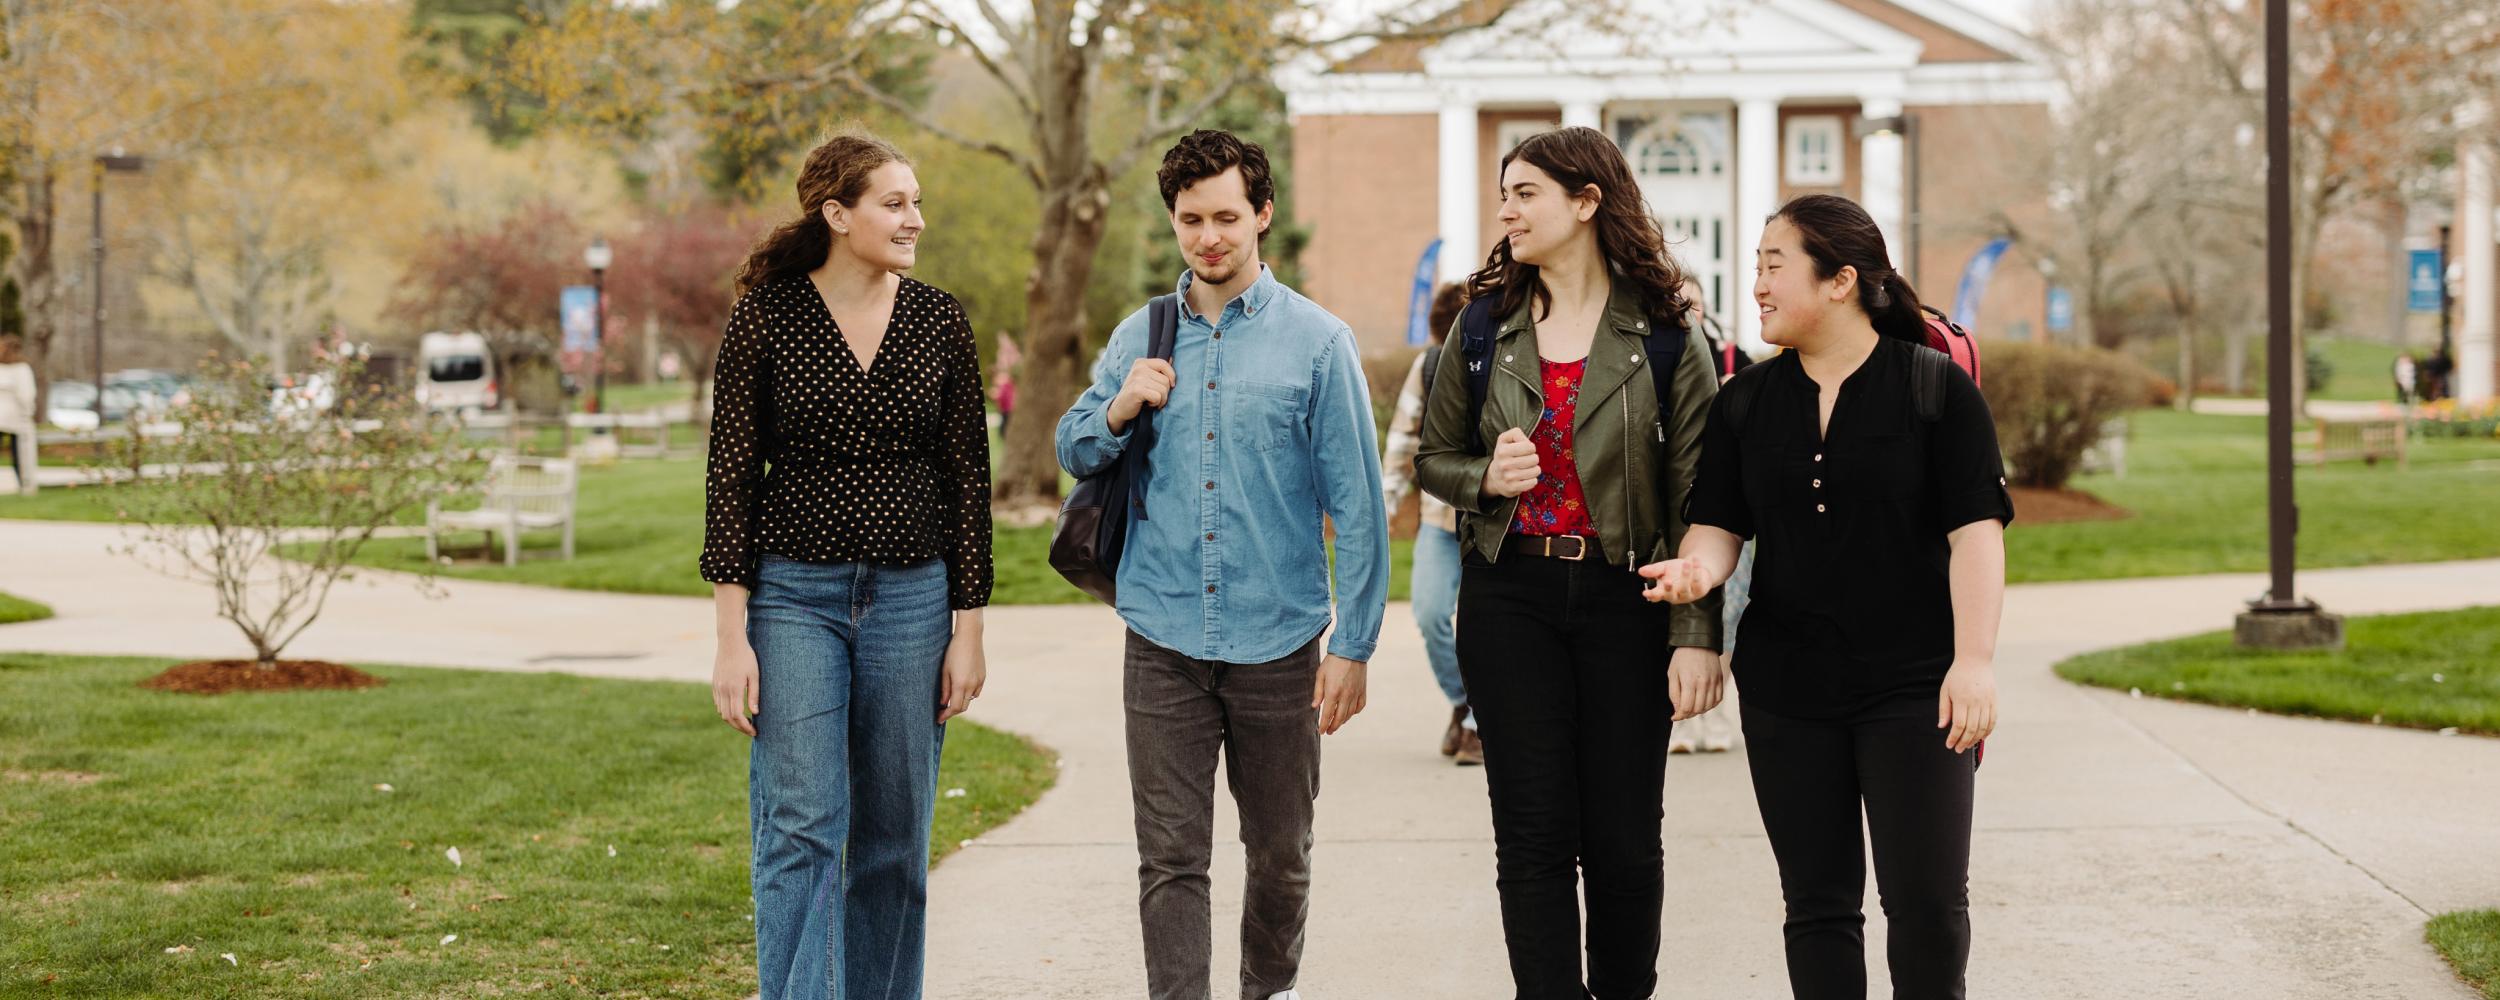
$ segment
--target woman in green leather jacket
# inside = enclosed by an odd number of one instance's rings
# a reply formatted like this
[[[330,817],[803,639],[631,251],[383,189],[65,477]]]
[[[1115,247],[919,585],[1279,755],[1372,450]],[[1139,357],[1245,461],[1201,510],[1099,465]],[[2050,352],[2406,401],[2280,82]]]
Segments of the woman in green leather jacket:
[[[1457,615],[1457,656],[1483,742],[1497,844],[1497,884],[1517,997],[1634,1000],[1653,993],[1663,900],[1662,787],[1672,722],[1710,710],[1722,697],[1718,598],[1667,607],[1644,600],[1638,566],[1675,553],[1686,528],[1679,515],[1694,478],[1703,423],[1717,388],[1704,340],[1685,324],[1684,278],[1616,146],[1593,128],[1567,128],[1529,138],[1501,161],[1503,241],[1470,281],[1471,296],[1498,327],[1482,361],[1491,372],[1477,413],[1463,349],[1446,349],[1426,409],[1416,463],[1419,486],[1461,511],[1462,578]],[[1650,363],[1673,358],[1668,405],[1661,408]],[[1579,882],[1585,873],[1585,984]],[[1463,344],[1464,314],[1448,342]]]

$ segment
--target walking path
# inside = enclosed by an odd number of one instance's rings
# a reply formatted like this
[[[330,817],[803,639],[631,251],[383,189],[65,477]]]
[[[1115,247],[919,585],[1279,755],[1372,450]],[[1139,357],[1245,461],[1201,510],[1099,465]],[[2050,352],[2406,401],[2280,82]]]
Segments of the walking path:
[[[2419,936],[2427,915],[2500,902],[2500,797],[2476,793],[2500,780],[2500,741],[2259,715],[2081,688],[2055,679],[2049,665],[2078,651],[2225,627],[2239,602],[2265,585],[2255,574],[2015,586],[2009,593],[1999,671],[2005,715],[1981,775],[1974,863],[1972,994],[1985,997],[2470,998]],[[995,607],[990,613],[992,679],[975,718],[1032,736],[1062,755],[1061,783],[1030,811],[942,864],[932,878],[929,973],[932,997],[1095,998],[1143,993],[1119,694],[1119,623],[1105,608]],[[1507,997],[1481,770],[1453,768],[1431,746],[1447,716],[1403,607],[1396,607],[1371,672],[1370,708],[1327,743],[1304,995],[1335,999]],[[448,600],[422,600],[399,577],[344,585],[290,656],[694,680],[708,676],[711,635],[708,602],[445,580]],[[1740,753],[1676,758],[1667,771],[1669,894],[1660,998],[1785,998],[1776,879]],[[96,525],[0,521],[0,588],[53,605],[57,619],[0,627],[0,650],[242,656],[238,635],[210,615],[206,589],[159,578],[103,550],[118,533]],[[2305,572],[2303,589],[2337,611],[2359,614],[2500,603],[2500,560]],[[1218,984],[1234,975],[1240,875],[1238,844],[1217,845]],[[1884,995],[1881,916],[1867,927],[1877,996]]]

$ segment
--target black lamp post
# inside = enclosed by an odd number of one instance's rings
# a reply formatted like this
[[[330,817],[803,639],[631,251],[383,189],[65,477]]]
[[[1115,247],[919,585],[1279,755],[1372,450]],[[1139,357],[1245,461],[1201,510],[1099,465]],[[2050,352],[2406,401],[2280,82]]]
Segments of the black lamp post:
[[[94,265],[94,288],[92,322],[96,395],[94,409],[100,430],[105,418],[105,387],[106,377],[103,344],[105,303],[104,266],[106,253],[104,219],[104,180],[107,172],[142,172],[145,168],[145,158],[133,155],[125,155],[118,149],[111,153],[95,157],[92,171],[93,223],[92,249]]]
[[[604,272],[613,262],[613,249],[603,238],[595,238],[584,252],[584,261],[594,274],[595,330],[593,343],[594,387],[593,412],[604,414],[604,377],[605,317]]]
[[[2288,0],[2265,0],[2265,108],[2267,163],[2268,462],[2268,500],[2271,580],[2267,595],[2252,602],[2235,622],[2235,643],[2241,646],[2286,649],[2320,648],[2339,649],[2344,645],[2343,620],[2295,593],[2294,576],[2298,520],[2291,434],[2294,422],[2292,382],[2301,359],[2293,354],[2292,238],[2293,230],[2290,116]]]

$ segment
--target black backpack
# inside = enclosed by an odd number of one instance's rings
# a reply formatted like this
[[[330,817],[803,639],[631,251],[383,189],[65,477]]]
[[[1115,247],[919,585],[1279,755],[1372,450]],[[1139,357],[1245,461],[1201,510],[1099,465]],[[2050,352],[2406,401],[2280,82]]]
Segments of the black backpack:
[[[1062,506],[1050,544],[1049,563],[1079,590],[1116,608],[1116,576],[1129,525],[1128,513],[1133,512],[1138,520],[1148,520],[1144,499],[1150,471],[1147,456],[1155,440],[1152,423],[1155,406],[1140,407],[1128,444],[1120,458],[1105,469],[1079,480]],[[1148,303],[1149,341],[1148,357],[1168,361],[1173,357],[1178,323],[1178,293],[1155,297]]]

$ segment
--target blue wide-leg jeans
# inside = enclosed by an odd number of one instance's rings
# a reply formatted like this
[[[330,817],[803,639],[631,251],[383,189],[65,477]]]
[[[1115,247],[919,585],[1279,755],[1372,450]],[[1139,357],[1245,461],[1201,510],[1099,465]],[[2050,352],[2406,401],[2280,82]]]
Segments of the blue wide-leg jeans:
[[[1469,703],[1457,658],[1454,617],[1457,608],[1461,571],[1461,547],[1456,534],[1431,524],[1420,524],[1415,537],[1410,592],[1412,611],[1424,641],[1428,663],[1438,684],[1453,707]]]
[[[806,562],[763,555],[748,607],[747,631],[759,662],[760,686],[750,771],[753,889],[761,1000],[918,1000],[922,991],[928,847],[944,727],[936,722],[943,655],[952,633],[945,564],[936,559],[905,565]]]

